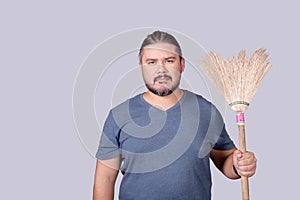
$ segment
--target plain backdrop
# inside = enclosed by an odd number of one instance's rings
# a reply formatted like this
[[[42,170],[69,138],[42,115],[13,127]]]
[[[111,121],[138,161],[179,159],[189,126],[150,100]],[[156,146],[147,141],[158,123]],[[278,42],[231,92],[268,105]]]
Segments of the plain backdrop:
[[[72,108],[72,96],[74,81],[82,63],[95,47],[112,36],[128,30],[144,27],[153,27],[176,30],[192,38],[208,50],[216,51],[226,58],[237,54],[239,50],[245,49],[251,53],[262,46],[268,49],[273,67],[263,81],[246,115],[246,129],[248,149],[255,152],[258,159],[258,172],[250,181],[250,193],[252,198],[257,200],[266,199],[278,200],[287,199],[298,199],[298,183],[299,175],[298,146],[299,136],[298,132],[299,92],[299,50],[300,40],[299,19],[299,7],[296,0],[278,1],[240,1],[236,0],[220,1],[136,1],[38,1],[30,0],[28,1],[1,1],[0,6],[0,90],[1,94],[0,103],[0,199],[46,199],[61,199],[84,200],[92,198],[93,177],[95,166],[95,160],[82,144],[75,127]],[[240,182],[228,180],[212,166],[213,180],[213,200],[240,199]],[[237,143],[237,131],[234,122],[234,114],[228,109],[225,116],[227,127],[233,140]],[[107,113],[96,113],[102,118]],[[98,101],[97,108],[102,104]]]

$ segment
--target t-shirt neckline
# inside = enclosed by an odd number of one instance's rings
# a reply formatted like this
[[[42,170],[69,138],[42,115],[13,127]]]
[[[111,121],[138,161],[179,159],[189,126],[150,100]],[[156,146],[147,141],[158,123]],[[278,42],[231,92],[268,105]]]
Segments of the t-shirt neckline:
[[[154,109],[158,110],[162,112],[169,112],[175,109],[183,103],[185,99],[187,94],[187,90],[181,89],[183,90],[183,94],[182,96],[177,103],[168,109],[167,110],[163,110],[159,108],[152,105],[146,101],[143,97],[143,93],[139,94],[139,98],[142,102],[144,104]]]

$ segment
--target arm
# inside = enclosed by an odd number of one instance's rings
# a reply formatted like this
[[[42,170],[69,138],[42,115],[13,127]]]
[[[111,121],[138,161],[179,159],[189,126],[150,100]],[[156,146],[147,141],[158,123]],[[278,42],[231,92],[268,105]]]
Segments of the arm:
[[[250,152],[243,153],[236,149],[237,148],[232,148],[234,149],[221,151],[222,150],[215,150],[213,149],[210,156],[216,167],[227,177],[231,179],[237,179],[241,177],[238,175],[250,177],[254,175],[256,170],[256,159],[254,155],[254,153]],[[235,167],[238,173],[237,175],[233,168]]]
[[[113,200],[114,198],[114,187],[116,179],[117,178],[120,160],[118,155],[118,157],[103,161],[104,160],[97,160],[95,174],[94,179],[93,200]]]
[[[212,149],[210,156],[216,167],[227,177],[231,179],[237,179],[240,177],[234,172],[233,167],[233,153],[236,149],[235,147],[234,149],[221,151],[222,150],[216,150]]]

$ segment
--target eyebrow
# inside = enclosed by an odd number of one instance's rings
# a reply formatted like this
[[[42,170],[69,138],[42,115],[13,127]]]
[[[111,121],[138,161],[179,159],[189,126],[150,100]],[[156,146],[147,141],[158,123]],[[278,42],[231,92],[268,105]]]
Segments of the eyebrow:
[[[145,62],[152,61],[156,61],[158,59],[149,58],[145,60],[147,61]]]
[[[166,58],[165,59],[165,60],[172,59],[176,59],[176,57],[175,56],[171,56]]]
[[[175,56],[172,56],[164,58],[164,60],[172,59],[176,59],[176,57]],[[147,61],[145,62],[152,61],[156,61],[159,59],[149,58],[145,60]]]

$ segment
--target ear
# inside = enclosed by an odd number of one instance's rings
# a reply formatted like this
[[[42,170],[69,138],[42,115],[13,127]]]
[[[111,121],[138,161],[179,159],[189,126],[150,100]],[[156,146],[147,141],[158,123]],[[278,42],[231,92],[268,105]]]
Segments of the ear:
[[[185,67],[185,60],[182,56],[181,63],[181,73],[184,71]]]

